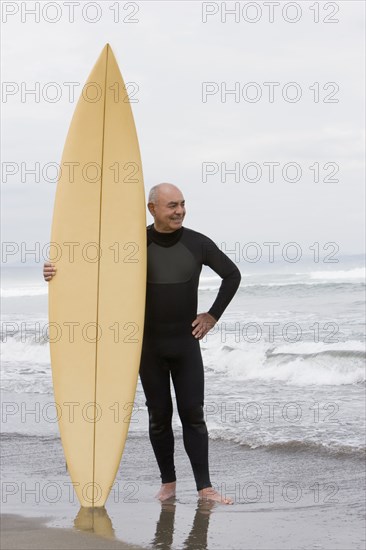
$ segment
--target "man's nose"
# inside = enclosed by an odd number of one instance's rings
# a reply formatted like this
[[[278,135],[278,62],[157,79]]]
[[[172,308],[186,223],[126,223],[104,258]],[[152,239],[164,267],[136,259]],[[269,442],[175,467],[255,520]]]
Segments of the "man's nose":
[[[179,205],[178,204],[175,210],[177,214],[183,214],[185,212],[185,208],[183,206]]]

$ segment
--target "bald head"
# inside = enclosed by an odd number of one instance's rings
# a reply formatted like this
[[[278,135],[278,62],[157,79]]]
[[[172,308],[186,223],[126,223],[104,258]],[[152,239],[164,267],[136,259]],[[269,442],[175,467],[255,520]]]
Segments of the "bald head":
[[[148,208],[151,214],[154,218],[154,226],[157,231],[164,232],[171,232],[181,228],[185,213],[185,201],[182,193],[178,187],[170,183],[161,183],[151,188],[148,201]]]
[[[161,183],[156,185],[151,188],[149,193],[148,202],[151,203],[157,204],[160,196],[163,197],[179,194],[183,196],[181,192],[178,187],[170,183]]]

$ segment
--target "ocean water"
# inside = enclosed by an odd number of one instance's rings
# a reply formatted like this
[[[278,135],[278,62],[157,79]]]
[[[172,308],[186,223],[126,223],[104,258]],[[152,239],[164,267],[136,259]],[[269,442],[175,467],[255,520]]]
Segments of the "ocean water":
[[[148,437],[147,413],[143,391],[139,380],[129,435],[115,484],[108,500],[101,530],[128,542],[157,547],[163,533],[166,548],[241,549],[254,547],[271,549],[298,548],[339,549],[364,548],[365,364],[365,263],[363,257],[348,257],[337,265],[313,264],[239,265],[242,275],[241,285],[234,299],[215,327],[201,342],[205,371],[205,415],[210,437],[210,473],[215,487],[235,500],[237,506],[218,509],[208,531],[208,525],[198,508],[191,526],[195,489],[190,465],[184,450],[179,417],[176,410],[173,419],[176,442],[176,464],[179,483],[178,500],[171,510],[159,509],[154,501],[159,475]],[[47,334],[48,286],[42,279],[42,265],[4,267],[1,284],[2,311],[1,380],[2,434],[2,508],[4,512],[49,516],[52,525],[90,530],[89,519],[81,521],[83,512],[70,488],[54,409],[49,347]],[[199,311],[208,311],[216,296],[221,280],[211,270],[203,269],[199,290]],[[180,520],[172,522],[175,509]],[[245,544],[248,527],[252,537]]]
[[[241,285],[234,299],[215,327],[201,342],[205,371],[205,415],[211,439],[236,442],[247,448],[311,448],[330,453],[361,454],[365,452],[365,272],[364,259],[351,257],[342,261],[341,265],[310,264],[301,267],[287,264],[268,266],[239,265],[242,275]],[[57,422],[44,413],[53,399],[49,346],[47,334],[48,285],[43,280],[40,266],[23,266],[3,267],[1,287],[2,307],[1,388],[4,414],[2,428],[8,437],[58,435]],[[213,272],[205,267],[201,276],[199,292],[199,311],[207,311],[215,298],[222,280]],[[139,380],[130,435],[147,433],[147,418],[144,395]],[[176,413],[173,420],[178,431],[181,424]],[[33,407],[36,413],[26,413]]]

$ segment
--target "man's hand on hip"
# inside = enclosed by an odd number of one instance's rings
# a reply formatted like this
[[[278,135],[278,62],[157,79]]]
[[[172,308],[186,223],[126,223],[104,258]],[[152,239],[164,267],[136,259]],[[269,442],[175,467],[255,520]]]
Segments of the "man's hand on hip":
[[[195,329],[191,332],[196,339],[202,339],[213,327],[217,321],[213,316],[208,313],[202,313],[197,315],[196,319],[193,321],[192,326]]]

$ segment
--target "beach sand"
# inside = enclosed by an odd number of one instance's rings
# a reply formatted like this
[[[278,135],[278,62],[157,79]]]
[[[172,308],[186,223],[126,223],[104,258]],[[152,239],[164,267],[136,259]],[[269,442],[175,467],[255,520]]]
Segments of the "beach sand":
[[[44,438],[40,447],[39,441],[24,436],[20,446],[13,438],[3,438],[3,454],[2,513],[2,549],[60,548],[127,548],[129,543],[146,548],[200,550],[295,550],[308,549],[347,550],[364,548],[364,506],[363,491],[364,469],[362,457],[353,457],[308,451],[273,449],[249,449],[232,442],[210,441],[211,478],[216,488],[234,499],[234,505],[230,506],[198,501],[190,465],[184,450],[182,438],[176,434],[176,465],[178,481],[176,498],[162,504],[154,498],[159,486],[159,476],[148,438],[140,435],[128,439],[116,482],[105,507],[93,510],[80,507],[74,494],[70,490],[70,480],[66,472],[60,439]]]

